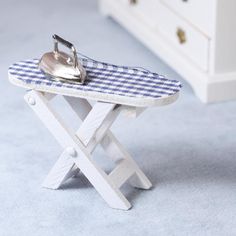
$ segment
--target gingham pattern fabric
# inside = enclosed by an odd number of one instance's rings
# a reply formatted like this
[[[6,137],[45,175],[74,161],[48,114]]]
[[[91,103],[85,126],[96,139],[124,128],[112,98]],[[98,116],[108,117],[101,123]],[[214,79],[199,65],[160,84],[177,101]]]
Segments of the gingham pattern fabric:
[[[53,87],[59,89],[68,88],[73,90],[88,91],[129,97],[148,98],[160,98],[167,97],[179,92],[181,85],[179,81],[166,79],[165,77],[156,73],[152,73],[143,69],[114,65],[102,62],[99,62],[84,58],[80,58],[80,60],[87,72],[88,77],[86,81],[83,85],[78,84],[75,82],[60,82],[50,77],[40,70],[38,67],[39,60],[37,59],[27,60],[16,63],[9,67],[9,73],[13,75],[18,80],[27,84],[41,85],[48,88]]]

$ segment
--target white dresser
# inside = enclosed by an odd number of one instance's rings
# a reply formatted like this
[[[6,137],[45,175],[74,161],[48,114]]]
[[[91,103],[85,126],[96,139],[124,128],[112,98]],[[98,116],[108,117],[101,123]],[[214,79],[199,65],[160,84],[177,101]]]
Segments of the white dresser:
[[[104,15],[111,16],[126,28],[148,47],[166,62],[184,78],[190,83],[196,94],[203,102],[210,102],[227,100],[236,98],[236,0],[100,0],[99,4],[101,11]]]

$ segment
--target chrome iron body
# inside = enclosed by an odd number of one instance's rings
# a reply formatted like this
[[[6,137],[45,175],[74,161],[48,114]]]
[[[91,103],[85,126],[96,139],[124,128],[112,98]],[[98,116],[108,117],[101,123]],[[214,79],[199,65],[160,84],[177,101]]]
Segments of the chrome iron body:
[[[56,35],[53,35],[54,43],[54,51],[46,53],[43,55],[39,63],[39,68],[47,74],[52,77],[58,80],[64,81],[75,82],[83,84],[86,78],[86,71],[78,60],[76,51],[75,47],[71,43]],[[71,49],[73,56],[71,56],[64,52],[58,50],[58,43],[60,43],[67,47]]]

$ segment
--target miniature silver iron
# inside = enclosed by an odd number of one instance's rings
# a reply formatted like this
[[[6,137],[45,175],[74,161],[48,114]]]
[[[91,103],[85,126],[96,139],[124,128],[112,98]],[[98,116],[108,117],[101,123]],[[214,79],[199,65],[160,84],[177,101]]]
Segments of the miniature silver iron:
[[[78,60],[76,50],[73,44],[54,34],[53,36],[54,42],[54,51],[46,53],[43,55],[39,63],[39,68],[47,74],[60,81],[76,82],[82,84],[83,84],[86,78],[86,71]],[[60,43],[72,50],[73,56],[73,57],[69,55],[68,54],[58,50],[58,43]]]

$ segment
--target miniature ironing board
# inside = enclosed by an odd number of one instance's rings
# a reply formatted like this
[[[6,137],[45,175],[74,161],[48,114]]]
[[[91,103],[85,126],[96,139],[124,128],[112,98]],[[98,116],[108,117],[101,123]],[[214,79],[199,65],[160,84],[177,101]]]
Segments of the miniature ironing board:
[[[181,85],[178,81],[167,79],[163,76],[140,69],[121,66],[117,66],[106,63],[92,61],[81,57],[80,59],[88,74],[88,78],[84,85],[73,83],[57,81],[45,75],[42,71],[38,69],[39,59],[27,60],[16,63],[9,67],[9,80],[14,84],[26,88],[27,92],[24,97],[26,101],[57,140],[62,147],[63,151],[58,160],[51,170],[43,183],[44,187],[52,189],[58,189],[67,179],[76,175],[80,171],[85,175],[98,192],[111,207],[126,210],[132,207],[130,203],[121,192],[120,187],[128,180],[135,187],[143,189],[150,189],[152,184],[125,149],[118,141],[109,129],[112,124],[120,113],[124,111],[135,114],[142,112],[147,107],[167,105],[174,102],[178,97]],[[57,95],[62,95],[75,112],[83,122],[78,131],[73,131],[63,120],[53,108],[49,101]],[[91,157],[92,152],[99,143],[112,160],[116,163],[116,166],[108,175]],[[92,107],[87,100],[93,100],[95,103]]]

